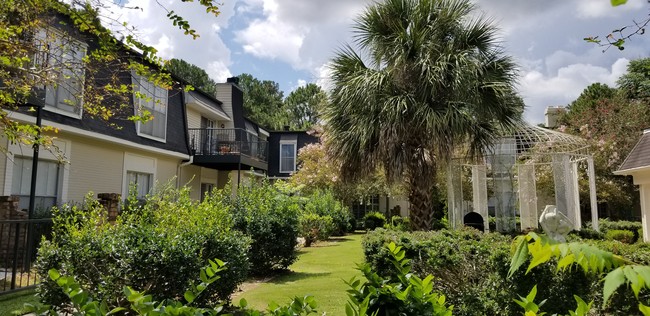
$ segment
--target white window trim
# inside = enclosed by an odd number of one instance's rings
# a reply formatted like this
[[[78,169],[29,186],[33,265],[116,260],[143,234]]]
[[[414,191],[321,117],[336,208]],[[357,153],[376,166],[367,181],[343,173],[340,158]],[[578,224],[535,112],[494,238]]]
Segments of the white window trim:
[[[131,153],[125,152],[124,157],[123,176],[122,195],[123,199],[127,199],[129,192],[129,186],[127,172],[131,171],[132,172],[147,173],[152,175],[152,181],[151,188],[154,189],[157,179],[157,159],[155,158],[139,155]]]
[[[279,173],[287,173],[291,174],[295,172],[296,172],[297,166],[297,141],[280,141],[279,150],[279,162],[278,167]],[[294,150],[293,152],[294,162],[293,166],[293,170],[283,170],[282,167],[282,146],[284,145],[293,145]]]
[[[6,159],[4,180],[3,195],[7,196],[11,195],[13,178],[14,164],[14,156],[20,156],[26,158],[33,158],[33,151],[29,146],[14,144],[9,144],[7,148],[7,157]],[[60,166],[61,179],[59,181],[60,186],[57,191],[59,205],[68,202],[68,190],[70,167],[70,163],[62,163]],[[58,139],[54,141],[64,156],[70,159],[71,147],[71,142],[67,140]],[[40,153],[39,160],[45,160],[56,161],[57,157],[49,151],[41,150]]]
[[[168,128],[169,104],[169,91],[165,89],[166,91],[166,102],[165,125],[165,133],[164,131],[165,138],[156,137],[145,133],[141,133],[140,130],[142,122],[138,121],[136,123],[136,134],[141,137],[153,140],[164,143],[166,143],[166,139]],[[137,87],[139,92],[141,86],[138,78],[141,78],[143,80],[148,80],[144,77],[139,75],[133,69],[131,77],[134,89],[133,93],[133,97],[134,115],[139,115],[138,109],[142,107],[139,103],[143,100],[137,97],[135,89]]]
[[[85,89],[85,85],[86,84],[82,83],[79,98],[79,113],[75,113],[63,110],[55,106],[49,105],[45,102],[46,96],[43,103],[43,109],[50,112],[69,117],[77,119],[82,119],[83,113],[83,97]],[[46,37],[50,33],[56,34],[54,36],[61,38],[66,37],[70,39],[70,41],[75,41],[77,45],[83,49],[83,54],[82,58],[84,58],[87,52],[88,44],[74,38],[73,39],[71,35],[67,35],[63,32],[52,27],[48,27],[43,31],[46,32]],[[82,69],[82,78],[85,78],[85,69]],[[45,87],[45,93],[47,93],[47,88]]]

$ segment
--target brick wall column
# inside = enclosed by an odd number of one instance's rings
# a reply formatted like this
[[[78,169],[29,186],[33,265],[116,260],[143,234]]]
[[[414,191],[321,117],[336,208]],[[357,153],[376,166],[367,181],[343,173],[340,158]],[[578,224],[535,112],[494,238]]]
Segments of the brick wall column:
[[[102,205],[107,212],[108,219],[111,223],[115,221],[118,214],[120,201],[121,201],[121,195],[117,193],[99,193],[98,196],[99,203]]]
[[[0,225],[0,266],[7,266],[13,262],[14,255],[14,251],[17,250],[17,254],[21,254],[24,252],[27,229],[27,225],[14,223],[4,223]],[[24,220],[28,219],[28,213],[18,209],[18,203],[20,198],[17,196],[0,196],[0,221],[11,220]],[[18,230],[18,236],[15,234]],[[18,248],[15,247],[17,243]]]

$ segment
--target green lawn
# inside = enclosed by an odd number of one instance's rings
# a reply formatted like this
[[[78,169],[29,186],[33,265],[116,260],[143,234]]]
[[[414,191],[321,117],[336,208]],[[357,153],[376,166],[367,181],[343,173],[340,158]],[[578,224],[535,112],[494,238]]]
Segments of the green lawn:
[[[21,310],[24,303],[37,303],[38,299],[35,295],[35,290],[24,290],[26,291],[14,292],[16,293],[5,294],[0,296],[0,315],[12,315],[13,311]]]
[[[362,234],[353,234],[343,237],[336,237],[327,242],[320,243],[308,248],[304,248],[300,251],[298,260],[290,267],[291,272],[277,277],[267,282],[261,283],[237,294],[233,301],[234,305],[238,304],[240,298],[245,298],[251,308],[265,310],[269,302],[274,301],[280,304],[286,304],[295,296],[313,295],[318,303],[318,309],[319,313],[326,311],[328,315],[345,315],[345,304],[347,300],[347,286],[342,280],[348,280],[354,276],[362,276],[356,268],[356,263],[363,263],[363,257],[361,243]]]

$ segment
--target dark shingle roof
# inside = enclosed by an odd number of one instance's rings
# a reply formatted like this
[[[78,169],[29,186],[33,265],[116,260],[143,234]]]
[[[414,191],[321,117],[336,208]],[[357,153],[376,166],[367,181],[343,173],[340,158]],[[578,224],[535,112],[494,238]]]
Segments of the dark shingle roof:
[[[646,130],[643,134],[638,142],[635,146],[622,164],[616,172],[618,174],[625,174],[625,170],[626,171],[643,167],[650,167],[650,131]]]

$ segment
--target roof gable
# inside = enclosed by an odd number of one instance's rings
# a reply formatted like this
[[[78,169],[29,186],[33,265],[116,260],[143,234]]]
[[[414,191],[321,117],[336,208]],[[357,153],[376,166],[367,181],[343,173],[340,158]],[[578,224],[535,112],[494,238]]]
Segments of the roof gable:
[[[636,169],[644,167],[650,167],[650,131],[644,131],[644,132],[640,139],[619,168],[616,173],[623,174],[628,170]]]

